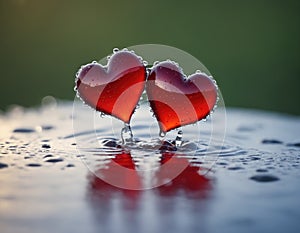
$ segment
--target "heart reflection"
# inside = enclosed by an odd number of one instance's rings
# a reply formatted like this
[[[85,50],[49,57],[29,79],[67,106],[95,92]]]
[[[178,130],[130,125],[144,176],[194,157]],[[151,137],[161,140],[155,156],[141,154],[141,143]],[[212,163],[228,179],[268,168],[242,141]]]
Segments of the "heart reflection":
[[[148,176],[143,175],[144,173],[139,170],[132,157],[129,151],[125,151],[125,150],[118,154],[93,174],[89,174],[89,193],[93,195],[110,198],[116,195],[132,198],[140,195],[144,192],[151,192],[155,195],[166,196],[185,196],[189,198],[205,198],[211,188],[211,181],[207,177],[200,174],[201,168],[198,164],[194,164],[187,159],[183,154],[175,154],[174,152],[164,151],[162,146],[158,169],[148,172]],[[151,174],[150,178],[153,189],[147,190],[143,190],[144,185],[149,179],[149,173]],[[181,171],[174,179],[174,171]],[[113,181],[114,185],[107,183],[106,180]],[[121,188],[119,187],[127,187],[127,189]]]

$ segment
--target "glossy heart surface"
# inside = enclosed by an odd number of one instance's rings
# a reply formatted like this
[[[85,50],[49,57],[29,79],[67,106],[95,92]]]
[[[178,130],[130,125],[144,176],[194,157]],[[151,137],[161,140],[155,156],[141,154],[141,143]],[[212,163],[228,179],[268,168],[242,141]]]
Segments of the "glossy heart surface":
[[[87,104],[93,108],[105,114],[112,115],[128,124],[144,89],[146,78],[146,70],[141,59],[138,56],[131,52],[122,50],[113,54],[109,60],[107,66],[102,66],[101,64],[94,62],[83,66],[79,71],[77,76],[76,85],[77,92],[80,98]]]
[[[216,103],[218,94],[217,93],[217,87],[213,79],[203,73],[197,72],[187,78],[186,79],[181,69],[174,63],[170,61],[164,61],[154,66],[149,75],[146,86],[147,95],[153,112],[158,121],[161,131],[164,132],[186,125],[195,123],[200,120],[206,118],[214,107]]]

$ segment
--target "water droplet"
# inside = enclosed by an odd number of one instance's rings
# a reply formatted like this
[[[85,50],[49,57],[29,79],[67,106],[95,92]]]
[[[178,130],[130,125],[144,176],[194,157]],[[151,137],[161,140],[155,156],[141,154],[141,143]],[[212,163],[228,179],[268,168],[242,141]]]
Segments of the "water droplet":
[[[226,169],[234,171],[239,170],[245,169],[242,167],[236,166],[234,167],[229,167]]]
[[[144,60],[143,61],[143,65],[146,66],[148,65],[148,62]]]
[[[182,144],[182,134],[183,134],[182,130],[179,130],[177,134],[177,136],[175,140],[175,145],[176,147],[180,147]]]
[[[32,167],[39,167],[42,165],[38,163],[30,163],[25,166]]]
[[[121,133],[122,143],[125,144],[129,142],[129,143],[133,142],[133,136],[131,128],[129,124],[125,123],[123,129],[122,127]]]
[[[136,109],[139,109],[140,107],[140,105],[138,103],[136,106]]]
[[[107,60],[110,60],[111,56],[107,56]]]
[[[257,169],[256,172],[261,172],[259,173],[264,172],[268,172],[268,170],[266,169]]]
[[[94,60],[93,62],[92,60],[92,64],[96,64],[98,62]]]
[[[53,158],[51,159],[45,160],[45,162],[54,163],[62,162],[64,160],[61,158]]]
[[[103,118],[107,115],[106,114],[102,112],[100,112],[100,117]]]
[[[113,51],[113,53],[115,53],[119,52],[119,48],[114,48]]]
[[[162,131],[160,131],[159,134],[159,136],[161,140],[165,138],[164,137],[166,136],[166,133]]]
[[[262,140],[262,143],[265,144],[282,144],[282,141],[281,141],[274,139],[266,139]]]
[[[35,130],[31,128],[17,128],[12,131],[15,133],[31,133],[35,132]]]
[[[155,66],[159,64],[161,62],[159,61],[155,61],[153,64],[153,66]]]
[[[298,147],[300,147],[300,142],[296,143],[291,143],[287,144],[287,146]]]
[[[0,169],[7,168],[9,166],[7,164],[3,163],[0,162]]]
[[[250,178],[250,179],[258,182],[269,182],[278,181],[279,179],[278,177],[271,175],[256,175],[251,177]]]
[[[47,144],[43,144],[42,147],[43,148],[47,149],[51,148],[51,146]]]
[[[41,126],[42,130],[47,131],[45,130],[50,130],[54,128],[54,126],[48,125],[43,125]]]

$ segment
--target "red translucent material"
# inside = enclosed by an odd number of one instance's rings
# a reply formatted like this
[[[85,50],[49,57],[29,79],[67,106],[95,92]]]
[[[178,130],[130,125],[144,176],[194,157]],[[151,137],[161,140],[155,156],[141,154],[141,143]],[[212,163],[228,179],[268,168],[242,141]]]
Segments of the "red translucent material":
[[[77,77],[76,85],[78,94],[84,102],[96,110],[115,117],[129,124],[132,115],[137,104],[144,89],[146,77],[146,70],[141,60],[134,54],[127,51],[120,51],[120,52],[113,54],[106,68],[97,63],[88,64],[81,68]]]
[[[166,61],[158,64],[150,72],[147,83],[146,88],[151,107],[157,120],[158,120],[161,131],[165,132],[182,126],[194,123],[208,116],[215,105],[217,100],[217,88],[213,80],[204,73],[196,73],[192,75],[186,80],[181,70],[176,65],[171,62]]]

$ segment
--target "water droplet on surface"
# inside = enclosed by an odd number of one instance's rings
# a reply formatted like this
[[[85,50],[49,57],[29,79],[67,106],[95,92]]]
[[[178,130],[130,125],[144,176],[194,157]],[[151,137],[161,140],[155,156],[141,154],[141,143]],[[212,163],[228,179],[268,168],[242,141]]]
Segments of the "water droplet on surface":
[[[45,162],[54,163],[56,163],[64,161],[62,158],[53,158],[51,159],[45,160]]]
[[[0,163],[0,169],[7,168],[8,166],[8,165],[4,163]]]
[[[266,144],[281,144],[284,142],[274,139],[265,139],[261,141],[263,142],[261,143]]]
[[[144,60],[143,61],[143,65],[146,66],[148,65],[148,62]]]
[[[12,131],[15,133],[32,133],[36,131],[32,128],[17,128]]]
[[[30,163],[25,166],[32,167],[39,167],[42,165],[38,163]]]
[[[298,143],[291,143],[287,144],[287,146],[300,147],[300,142]]]
[[[242,167],[236,166],[234,167],[229,167],[226,169],[234,171],[239,170],[245,169]]]
[[[269,182],[278,181],[279,179],[278,177],[271,175],[255,175],[251,177],[250,178],[250,179],[258,182]]]
[[[268,172],[268,170],[266,169],[257,169],[256,172],[260,172],[260,173],[264,172]]]
[[[47,149],[51,148],[51,146],[47,144],[43,144],[42,147],[43,148]]]
[[[44,131],[53,129],[54,127],[50,125],[42,125],[41,127],[43,131],[44,129]]]

